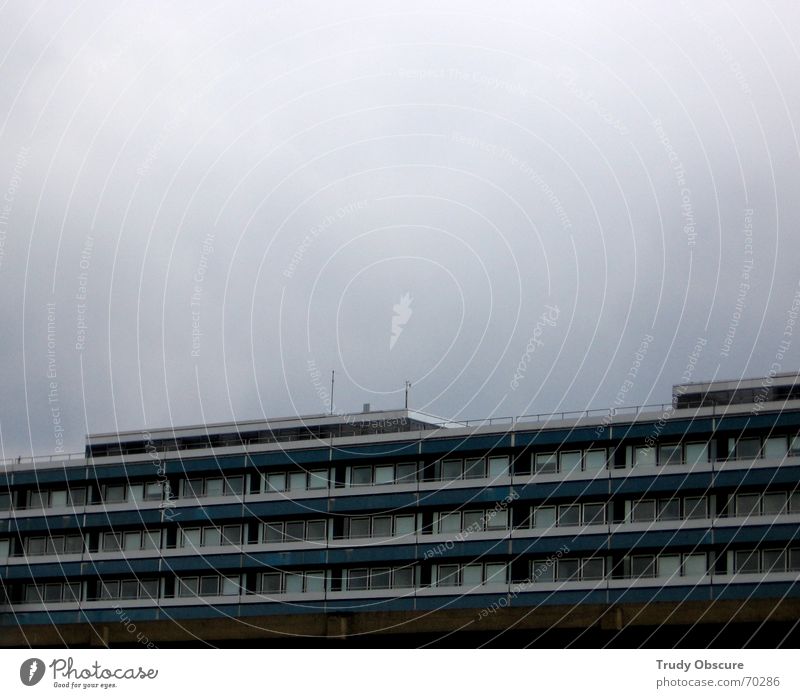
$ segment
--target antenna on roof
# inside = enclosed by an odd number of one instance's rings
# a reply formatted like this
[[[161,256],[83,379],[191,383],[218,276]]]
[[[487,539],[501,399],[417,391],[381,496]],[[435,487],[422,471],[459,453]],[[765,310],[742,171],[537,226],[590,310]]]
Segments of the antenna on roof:
[[[331,380],[330,403],[330,414],[333,415],[334,413],[334,392],[335,374],[335,370],[331,370]]]
[[[410,390],[412,384],[407,380],[405,382],[405,407],[406,411],[408,409],[409,399],[409,388]]]

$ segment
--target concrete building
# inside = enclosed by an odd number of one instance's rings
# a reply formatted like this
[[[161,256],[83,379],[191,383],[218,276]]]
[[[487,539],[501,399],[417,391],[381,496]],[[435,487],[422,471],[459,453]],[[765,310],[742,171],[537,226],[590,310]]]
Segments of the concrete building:
[[[328,642],[373,645],[476,644],[567,646],[778,645],[797,640],[800,605],[800,376],[792,374],[747,381],[677,386],[670,404],[652,407],[454,423],[406,410],[245,422],[89,436],[84,454],[4,463],[0,479],[0,646],[317,644]]]

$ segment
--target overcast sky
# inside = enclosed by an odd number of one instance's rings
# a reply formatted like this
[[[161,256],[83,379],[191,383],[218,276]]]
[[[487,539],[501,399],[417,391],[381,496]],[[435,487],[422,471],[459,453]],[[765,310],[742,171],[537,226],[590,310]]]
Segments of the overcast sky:
[[[691,380],[757,376],[800,368],[800,336],[784,335],[800,301],[800,8],[794,0],[762,2],[394,2],[126,2],[8,2],[0,8],[0,288],[3,300],[0,423],[3,457],[82,450],[85,433],[326,411],[331,370],[336,369],[335,409],[341,411],[402,407],[404,381],[411,381],[411,407],[446,417],[470,418],[665,402],[691,362]]]

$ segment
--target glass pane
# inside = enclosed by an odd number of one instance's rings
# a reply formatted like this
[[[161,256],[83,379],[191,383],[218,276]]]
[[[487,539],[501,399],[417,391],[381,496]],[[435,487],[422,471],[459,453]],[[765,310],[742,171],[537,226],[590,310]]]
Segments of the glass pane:
[[[462,469],[463,465],[461,460],[447,460],[442,463],[442,471],[441,479],[445,480],[460,479],[462,476]]]
[[[787,498],[786,493],[770,493],[763,495],[763,499],[762,510],[764,515],[776,515],[785,514],[787,509]]]
[[[44,555],[46,548],[46,540],[42,537],[35,538],[30,538],[27,540],[26,549],[27,554],[32,555]]]
[[[226,486],[226,493],[230,495],[242,495],[244,490],[244,476],[235,476],[227,479]]]
[[[736,516],[755,516],[759,515],[760,496],[757,494],[741,494],[736,496]]]
[[[187,597],[192,596],[197,596],[199,583],[199,579],[196,577],[180,578],[178,589],[179,596]]]
[[[787,455],[787,438],[785,437],[771,437],[766,439],[764,443],[763,456],[764,458],[775,459],[784,459]]]
[[[41,508],[46,508],[48,504],[48,492],[30,491],[28,498],[28,508],[38,509]]]
[[[0,493],[0,511],[7,511],[11,509],[11,497],[10,493],[6,492],[7,493]]]
[[[285,539],[287,542],[294,541],[300,541],[304,539],[305,531],[305,524],[302,520],[298,522],[289,522],[285,524]]]
[[[683,574],[686,576],[701,576],[705,575],[707,571],[706,558],[705,552],[701,554],[688,554],[684,556],[683,565]]]
[[[691,443],[685,445],[685,462],[690,465],[706,463],[708,462],[708,445],[706,441],[701,443]]]
[[[395,517],[395,536],[408,535],[413,535],[415,531],[415,515],[405,515]]]
[[[202,497],[203,493],[203,480],[201,479],[183,480],[183,496],[186,497],[193,498]]]
[[[36,585],[26,585],[25,590],[25,601],[28,603],[37,603],[41,601],[41,592],[40,588]]]
[[[542,583],[554,581],[554,576],[555,566],[552,560],[540,560],[531,562],[531,578],[534,583]]]
[[[375,467],[375,485],[390,484],[394,482],[394,465],[384,465]]]
[[[203,534],[203,545],[209,547],[222,545],[222,540],[221,531],[215,527],[205,527]]]
[[[800,435],[790,437],[790,455],[796,455],[800,454]]]
[[[261,578],[261,593],[276,594],[281,592],[281,573],[264,573]]]
[[[283,523],[279,522],[275,522],[273,523],[266,523],[264,526],[264,543],[279,543],[283,541]]]
[[[368,588],[369,573],[367,569],[355,569],[348,572],[348,590],[363,590]]]
[[[311,593],[322,593],[325,589],[325,573],[322,571],[316,571],[312,572],[307,572],[305,581],[306,585],[306,592]]]
[[[305,472],[294,472],[289,475],[289,490],[294,491],[305,490],[306,488],[307,476]]]
[[[662,466],[681,464],[682,462],[682,450],[680,444],[666,444],[659,447],[659,461]]]
[[[224,480],[221,478],[208,478],[205,482],[205,495],[211,497],[224,495]]]
[[[152,483],[146,483],[144,490],[144,500],[161,500],[162,496],[162,486],[160,482],[154,482]]]
[[[656,455],[655,448],[644,446],[642,447],[636,447],[634,453],[635,465],[640,466],[656,466]]]
[[[504,563],[488,563],[485,567],[485,584],[506,584],[506,575],[507,565]]]
[[[182,531],[182,536],[183,540],[182,547],[200,547],[201,543],[201,529],[197,528],[195,529],[186,529]]]
[[[602,579],[604,576],[604,558],[590,558],[584,560],[582,564],[582,578],[586,580],[591,580]]]
[[[394,580],[393,584],[395,588],[409,588],[414,586],[414,569],[411,567],[407,567],[394,570]]]
[[[202,577],[200,581],[200,596],[214,596],[218,595],[219,587],[219,578],[215,576],[210,576],[206,577]]]
[[[360,466],[351,468],[351,485],[356,486],[364,486],[372,484],[372,466]]]
[[[160,547],[161,538],[160,531],[145,531],[143,534],[143,549],[159,549]]]
[[[675,578],[680,576],[681,555],[658,555],[658,576],[661,578]]]
[[[80,601],[81,591],[81,587],[80,583],[64,583],[63,598],[64,601]]]
[[[226,576],[222,578],[222,595],[230,596],[231,595],[239,595],[239,578],[237,577]]]
[[[117,581],[100,581],[100,599],[104,600],[117,598],[119,593],[119,586]]]
[[[62,593],[62,584],[47,584],[45,587],[45,601],[52,602],[60,602]]]
[[[318,470],[310,471],[308,475],[308,489],[328,489],[328,469],[323,470]]]
[[[379,568],[377,569],[373,569],[370,574],[370,588],[375,589],[388,589],[391,585],[391,570],[387,568]]]
[[[303,575],[299,573],[286,572],[285,577],[285,593],[303,593]]]
[[[744,439],[739,439],[737,446],[736,455],[738,459],[754,459],[759,457],[760,445],[760,439],[756,438],[748,438]]]
[[[69,491],[69,499],[70,503],[74,506],[83,506],[86,501],[86,488],[74,488]]]
[[[549,528],[555,526],[556,520],[556,507],[538,507],[534,509],[534,528]]]
[[[489,477],[493,478],[498,477],[504,477],[509,475],[509,456],[493,456],[489,458]]]
[[[388,517],[374,517],[372,521],[372,535],[378,537],[390,537],[392,532],[392,518],[387,516]]]
[[[123,580],[120,585],[120,598],[127,599],[134,599],[138,597],[139,589],[139,582],[136,580]]]
[[[415,482],[417,478],[417,465],[414,463],[405,463],[396,465],[396,482]]]
[[[584,460],[585,470],[590,471],[602,470],[606,467],[607,455],[605,448],[601,450],[591,450],[586,452]]]
[[[658,507],[658,521],[664,521],[675,520],[680,519],[680,499],[671,499],[669,500],[660,500]]]
[[[556,453],[541,453],[535,455],[535,473],[556,473],[558,469],[558,459]]]
[[[112,533],[103,533],[103,550],[107,552],[113,552],[121,550],[121,538],[120,534]]]
[[[356,518],[350,519],[349,534],[350,538],[370,537],[370,519],[365,517],[363,518]]]
[[[639,556],[631,558],[631,575],[633,578],[642,577],[653,577],[655,573],[655,561],[654,556],[650,555],[646,556]]]
[[[241,542],[241,534],[242,530],[241,525],[225,525],[222,530],[222,544],[235,545],[239,545]]]
[[[50,492],[50,507],[65,507],[67,504],[67,490],[56,490]]]
[[[462,578],[464,586],[472,587],[480,585],[483,583],[483,567],[479,564],[473,565],[464,565]]]
[[[49,538],[47,542],[47,554],[59,554],[63,553],[64,549],[64,540],[63,536],[54,536]]]
[[[789,551],[789,571],[795,571],[800,570],[800,548],[794,548]]]
[[[484,521],[485,515],[483,511],[469,511],[463,513],[463,530],[472,533],[481,531],[484,527]]]
[[[459,512],[454,512],[452,513],[439,514],[439,533],[457,533],[461,531],[461,516]]]
[[[141,549],[141,533],[137,531],[138,532],[126,532],[123,536],[123,549],[127,551],[133,551]]]
[[[0,559],[4,559],[8,557],[10,549],[9,541],[3,538],[0,542]]]
[[[283,492],[286,488],[286,473],[272,473],[266,476],[266,492]]]
[[[757,573],[759,570],[759,558],[758,551],[737,551],[735,554],[735,569],[737,573]]]
[[[125,501],[125,485],[118,485],[116,486],[106,486],[104,502],[108,503],[116,503]]]
[[[487,511],[485,525],[488,530],[504,530],[508,528],[508,522],[509,510],[493,510]]]
[[[763,572],[784,572],[786,569],[786,550],[767,550],[763,552]]]
[[[306,536],[308,541],[318,541],[325,540],[326,536],[326,522],[323,520],[316,520],[307,522],[307,527]]]
[[[686,497],[684,500],[684,518],[691,519],[703,519],[708,518],[708,501],[706,497]]]
[[[560,454],[560,458],[561,472],[566,473],[581,470],[581,451],[575,451],[573,452],[564,452]]]
[[[645,501],[634,502],[632,506],[631,519],[635,522],[652,522],[655,518],[655,510],[656,508],[654,500],[643,500]]]
[[[577,580],[579,578],[580,564],[580,560],[575,558],[561,558],[556,562],[557,572],[556,579],[559,581]]]
[[[588,503],[583,505],[583,521],[584,525],[601,524],[605,523],[605,503]]]
[[[562,505],[558,507],[558,526],[576,526],[580,524],[580,505]]]
[[[791,513],[800,513],[800,491],[795,491],[790,494],[789,501],[789,505]]]
[[[142,502],[144,498],[144,485],[139,483],[140,484],[132,484],[128,485],[128,501],[135,502]]]
[[[438,586],[458,586],[459,566],[457,565],[440,565],[437,569],[437,582]]]
[[[483,458],[472,458],[465,460],[465,478],[484,478],[486,473],[485,470],[485,462]]]
[[[141,582],[140,583],[140,598],[151,598],[153,599],[158,598],[159,592],[159,580],[146,580]]]

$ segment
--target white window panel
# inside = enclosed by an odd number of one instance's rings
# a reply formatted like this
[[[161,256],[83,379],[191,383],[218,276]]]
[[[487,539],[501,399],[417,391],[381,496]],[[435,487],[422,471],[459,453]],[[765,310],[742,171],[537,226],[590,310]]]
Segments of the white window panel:
[[[708,456],[708,442],[702,442],[700,443],[690,443],[685,445],[685,460],[686,464],[691,465],[707,463],[709,459]]]
[[[600,450],[590,450],[585,452],[584,463],[585,470],[590,471],[595,471],[605,469],[607,462],[607,453],[605,449]]]
[[[67,507],[67,490],[56,490],[50,492],[50,507]]]
[[[395,536],[407,535],[411,535],[415,533],[416,526],[415,525],[415,515],[404,515],[395,517]]]
[[[461,516],[460,512],[449,513],[439,514],[439,533],[457,533],[461,531]]]
[[[504,563],[487,563],[485,566],[485,576],[484,580],[486,584],[506,584],[506,575],[507,565]]]
[[[534,528],[550,528],[556,525],[556,507],[537,507],[534,509],[533,524]]]
[[[271,473],[266,476],[266,487],[265,491],[270,492],[283,492],[286,488],[286,473]]]
[[[240,591],[239,581],[239,577],[233,576],[222,576],[222,587],[221,594],[227,596],[234,595],[238,595]]]
[[[295,472],[289,474],[289,490],[294,491],[302,490],[306,489],[307,476],[305,472]]]
[[[462,582],[464,586],[472,587],[480,585],[483,583],[483,568],[481,564],[476,564],[472,565],[465,565],[462,574]]]
[[[763,457],[769,459],[782,459],[786,458],[788,453],[787,444],[787,438],[785,437],[771,437],[766,439],[764,443],[763,453]]]
[[[493,456],[489,458],[489,477],[493,478],[498,477],[504,477],[509,475],[509,456]]]
[[[560,453],[560,467],[562,473],[568,473],[581,470],[582,458],[582,451],[569,451]]]
[[[182,530],[182,547],[192,547],[199,548],[201,545],[201,528],[195,528],[193,529],[186,529]]]
[[[681,560],[681,555],[660,555],[658,558],[658,576],[662,578],[674,578],[680,576]]]
[[[686,576],[702,576],[706,574],[707,570],[706,556],[705,552],[700,554],[688,554],[684,556],[683,565],[683,574]]]
[[[645,446],[643,447],[636,447],[634,451],[635,466],[656,466],[656,451],[654,447],[649,447]]]

